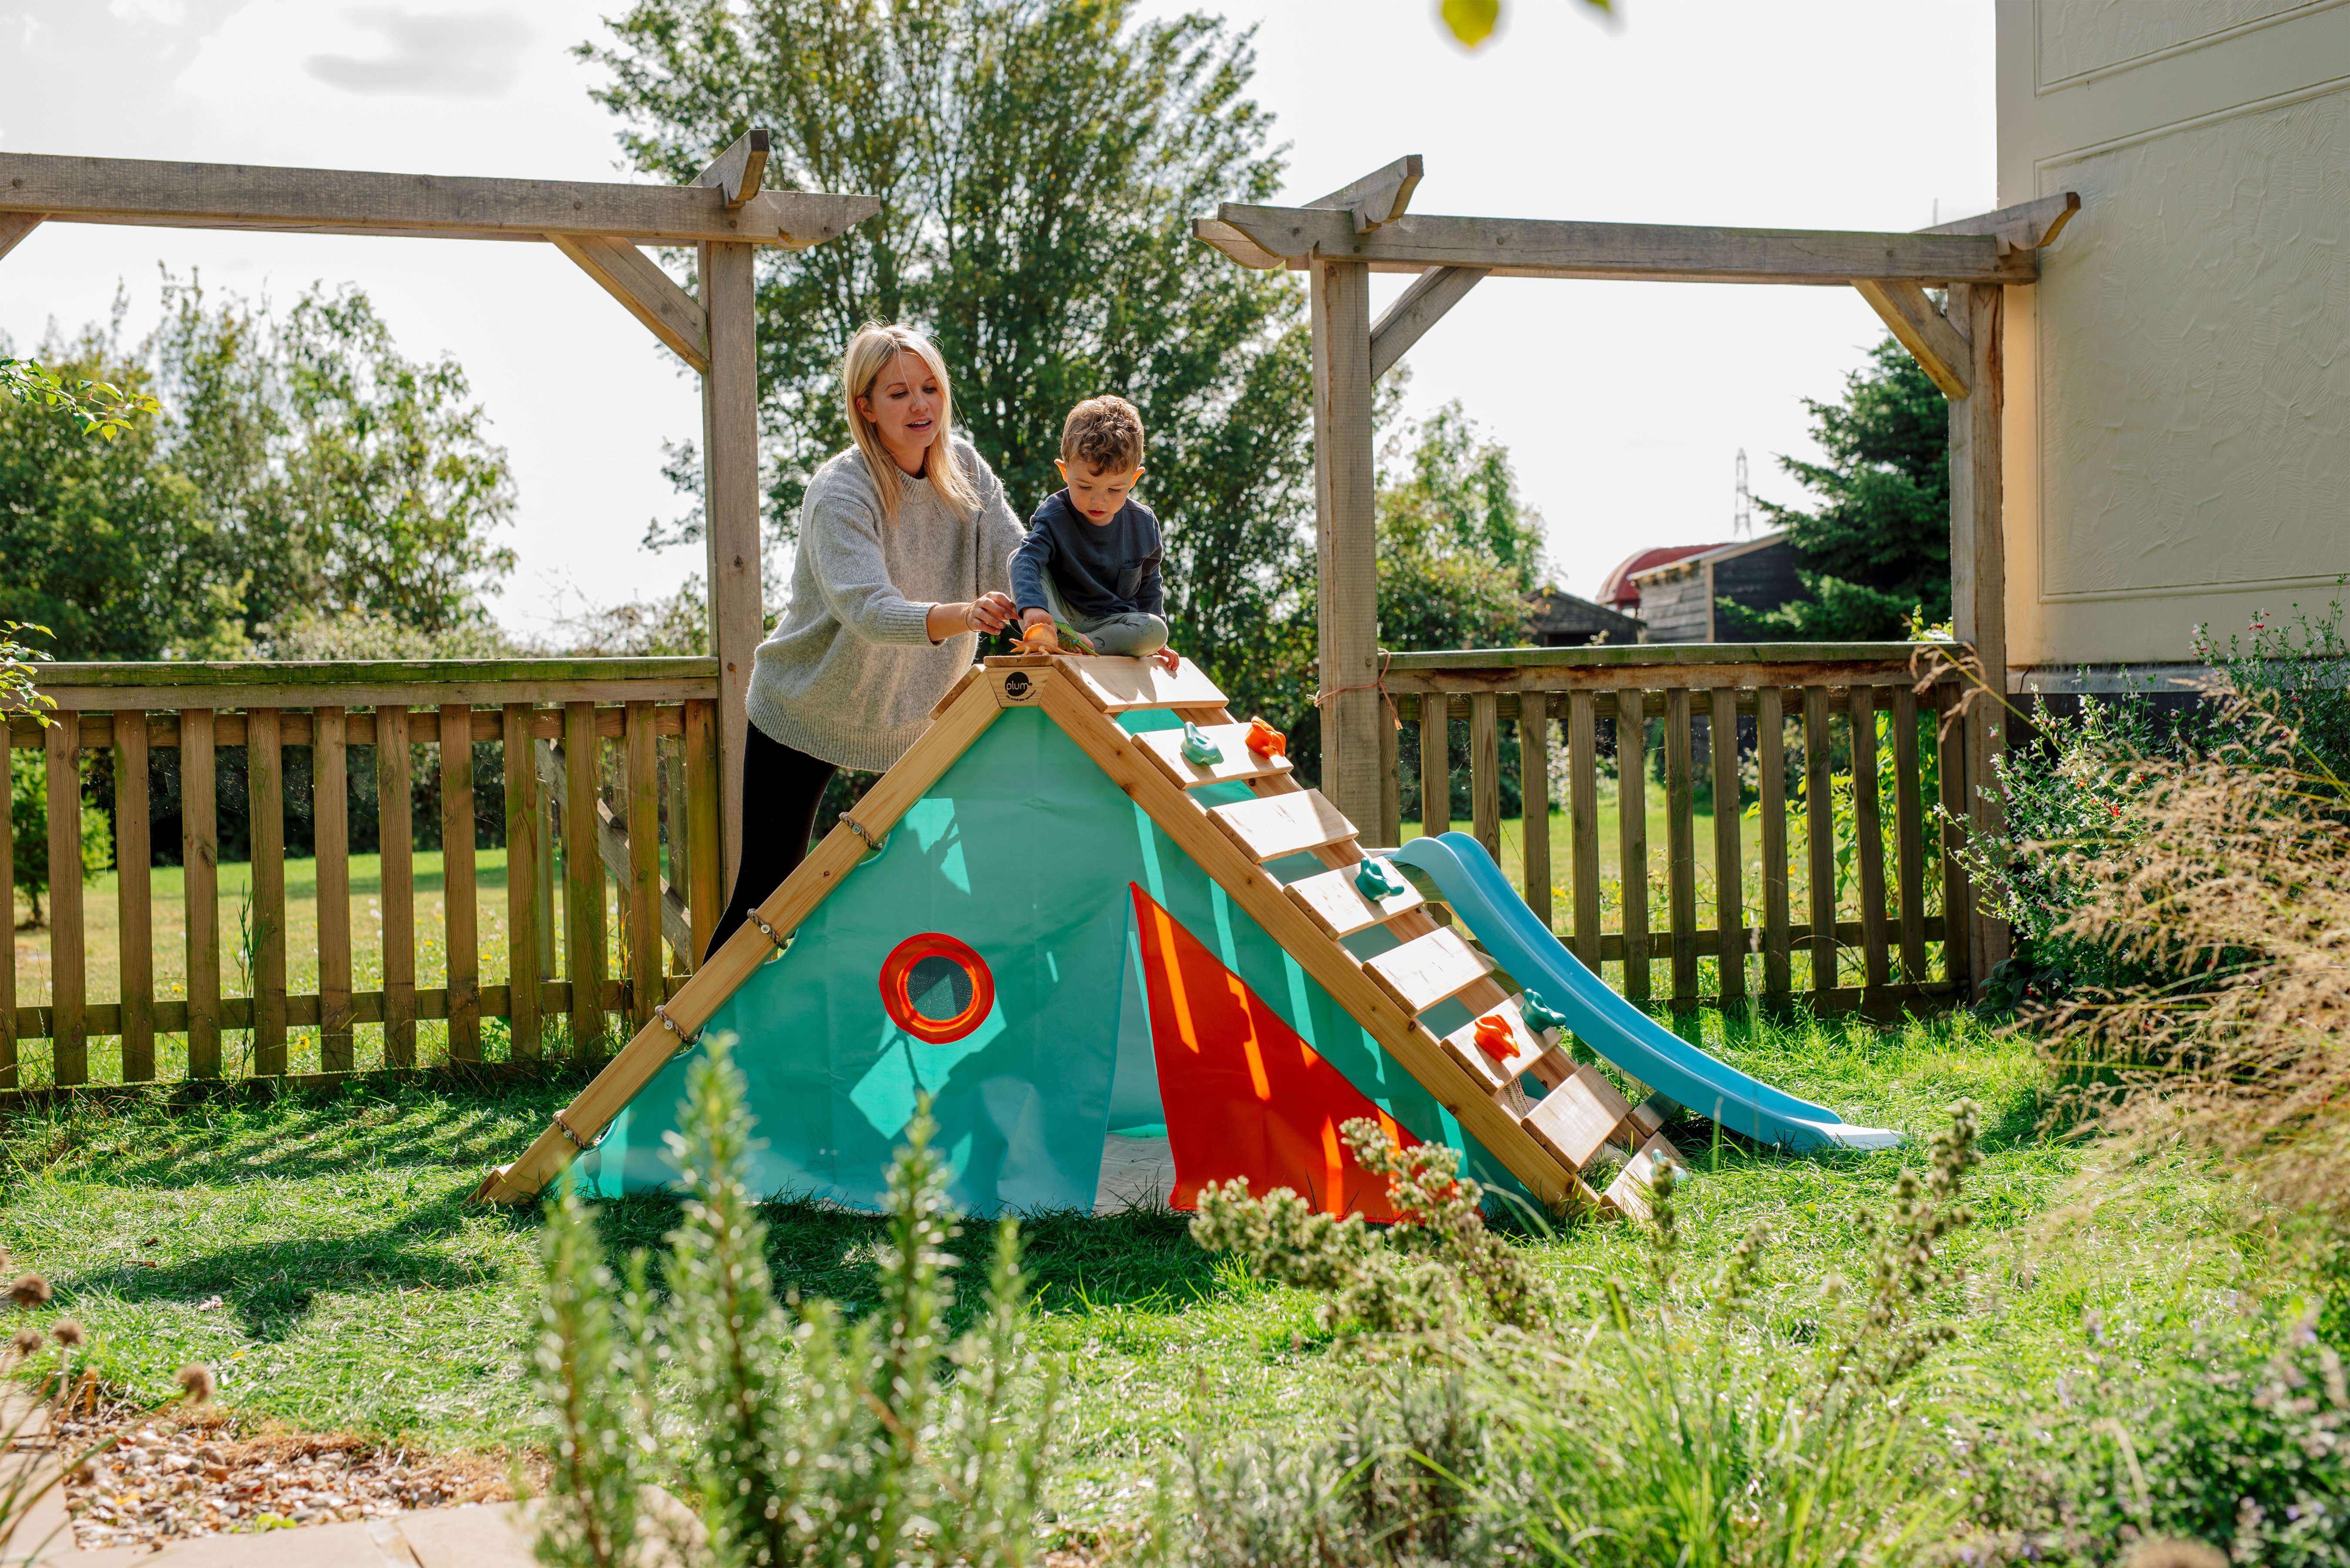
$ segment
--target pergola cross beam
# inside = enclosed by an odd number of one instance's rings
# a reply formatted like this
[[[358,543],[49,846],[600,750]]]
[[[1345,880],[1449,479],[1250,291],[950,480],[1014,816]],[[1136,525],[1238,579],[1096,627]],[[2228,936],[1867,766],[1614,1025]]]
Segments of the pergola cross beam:
[[[801,249],[837,237],[879,209],[873,197],[818,192],[765,192],[730,212],[724,192],[713,188],[422,175],[0,152],[0,210],[43,213],[53,222],[528,241],[559,234],[602,236],[646,245],[736,242]]]
[[[1300,208],[1228,202],[1194,223],[1194,236],[1245,267],[1307,272],[1313,353],[1323,793],[1354,822],[1378,821],[1383,842],[1400,838],[1391,732],[1379,688],[1372,389],[1377,379],[1483,276],[1546,277],[1854,286],[1950,400],[1954,621],[1958,637],[1973,647],[1989,680],[2002,681],[2005,665],[2004,574],[2000,489],[2000,337],[2005,286],[2038,279],[2039,252],[2081,208],[2072,192],[1913,234],[1700,227],[1407,214],[1404,208],[1423,171],[1412,156]],[[1991,760],[2002,744],[1997,708],[1978,703],[1969,718],[1970,809],[1978,829],[1996,825],[1999,812]],[[1950,972],[1981,981],[2006,950],[2005,925],[1978,915]],[[1368,312],[1369,273],[1412,272],[1419,277],[1374,325]],[[1948,306],[1939,310],[1925,290],[1944,288]]]

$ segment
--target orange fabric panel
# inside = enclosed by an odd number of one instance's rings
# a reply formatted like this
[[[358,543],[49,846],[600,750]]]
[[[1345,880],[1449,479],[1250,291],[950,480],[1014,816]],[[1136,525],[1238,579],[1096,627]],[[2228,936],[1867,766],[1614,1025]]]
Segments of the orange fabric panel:
[[[1395,1221],[1385,1179],[1364,1169],[1338,1133],[1344,1122],[1365,1116],[1378,1120],[1399,1147],[1419,1142],[1323,1059],[1207,947],[1133,883],[1159,1084],[1176,1171],[1172,1207],[1193,1210],[1201,1186],[1245,1176],[1255,1194],[1288,1187],[1333,1216],[1357,1211],[1372,1221]]]

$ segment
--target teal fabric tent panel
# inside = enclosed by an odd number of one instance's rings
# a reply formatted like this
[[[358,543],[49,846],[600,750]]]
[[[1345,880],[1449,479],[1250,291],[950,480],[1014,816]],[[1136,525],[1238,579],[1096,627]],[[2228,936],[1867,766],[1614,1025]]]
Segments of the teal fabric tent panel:
[[[1398,1064],[1039,710],[1006,710],[800,929],[788,952],[760,969],[711,1020],[707,1029],[733,1033],[762,1141],[753,1178],[761,1190],[876,1207],[918,1094],[932,1095],[941,1148],[956,1169],[955,1201],[974,1212],[1092,1207],[1105,1131],[1163,1123],[1138,973],[1128,884],[1137,884],[1190,929],[1348,1081],[1419,1137],[1465,1149],[1478,1179],[1515,1189],[1516,1184]],[[939,1045],[914,1039],[891,1022],[881,1005],[879,971],[897,943],[929,931],[954,937],[979,952],[995,981],[995,1003],[969,1036]],[[674,1177],[663,1139],[683,1092],[684,1057],[657,1074],[582,1165],[599,1192],[667,1188]]]
[[[1119,898],[1095,896],[1097,885],[1124,889],[1096,867],[1132,860],[1132,805],[1039,711],[1013,709],[999,718],[800,928],[788,952],[762,968],[709,1020],[708,1031],[733,1033],[761,1140],[752,1179],[760,1189],[877,1207],[919,1094],[932,1096],[941,1147],[957,1172],[954,1199],[972,1210],[1092,1207],[1118,1042],[1128,914]],[[994,1006],[976,1032],[948,1044],[917,1041],[891,1022],[880,1003],[880,968],[899,941],[931,931],[956,938],[981,954],[995,982]],[[674,1176],[662,1142],[684,1085],[681,1059],[654,1077],[590,1163],[600,1190],[665,1187]]]

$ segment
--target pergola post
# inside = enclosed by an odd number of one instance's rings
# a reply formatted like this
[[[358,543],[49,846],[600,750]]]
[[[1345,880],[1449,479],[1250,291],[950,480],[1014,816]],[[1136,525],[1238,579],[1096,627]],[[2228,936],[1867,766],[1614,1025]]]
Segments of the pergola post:
[[[764,635],[756,374],[757,359],[754,245],[707,242],[699,247],[699,277],[708,327],[709,365],[702,378],[705,533],[711,650],[718,660],[723,886],[731,888],[739,865],[743,796],[743,757],[748,725],[746,701],[754,650]]]
[[[2001,832],[2004,821],[1991,762],[2003,749],[2007,658],[2002,455],[2003,286],[1952,284],[1946,294],[1948,320],[1969,345],[1969,395],[1949,400],[1952,588],[1955,635],[1975,649],[1989,692],[1968,705],[1966,745],[1970,826],[1976,836]],[[1992,967],[2009,955],[2011,934],[2005,922],[1975,910],[1970,920],[1968,974],[1978,991],[1988,981]]]
[[[1387,722],[1378,682],[1378,602],[1372,353],[1368,269],[1363,263],[1315,258],[1309,269],[1313,368],[1318,599],[1317,606],[1323,793],[1352,822],[1367,826],[1382,822],[1379,724]]]

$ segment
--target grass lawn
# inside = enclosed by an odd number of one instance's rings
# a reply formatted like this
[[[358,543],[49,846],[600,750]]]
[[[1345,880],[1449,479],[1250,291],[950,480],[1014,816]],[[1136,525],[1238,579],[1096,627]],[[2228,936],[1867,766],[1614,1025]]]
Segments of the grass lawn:
[[[356,1085],[338,1098],[221,1099],[172,1113],[161,1102],[18,1109],[1,1126],[0,1239],[18,1266],[43,1271],[94,1335],[110,1377],[160,1393],[183,1361],[203,1357],[221,1371],[224,1404],[257,1420],[407,1437],[436,1448],[485,1448],[536,1440],[523,1357],[538,1290],[534,1215],[474,1210],[463,1199],[490,1164],[517,1153],[574,1087],[553,1083],[495,1091]],[[1987,1157],[1970,1194],[1981,1223],[1958,1240],[1975,1310],[1934,1376],[1952,1398],[1975,1376],[2025,1376],[2080,1341],[2085,1312],[2145,1327],[2222,1311],[2276,1289],[2269,1248],[2225,1179],[2184,1163],[2138,1170],[2050,1238],[2045,1230],[2083,1157],[2077,1145],[2041,1134],[2041,1073],[2031,1049],[1960,1014],[1893,1027],[1760,1023],[1703,1014],[1707,1044],[1731,1062],[1851,1117],[1929,1137],[1961,1095],[1982,1106]],[[1191,1246],[1180,1216],[1139,1213],[1110,1218],[1038,1216],[1026,1228],[1044,1337],[1072,1358],[1069,1408],[1055,1427],[1067,1469],[1059,1504],[1071,1521],[1116,1515],[1134,1477],[1166,1466],[1192,1431],[1225,1438],[1256,1428],[1309,1429],[1336,1420],[1364,1376],[1360,1357],[1318,1331],[1312,1297],[1257,1282]],[[1829,1273],[1858,1276],[1868,1262],[1852,1216],[1878,1201],[1910,1152],[1795,1158],[1754,1153],[1686,1132],[1694,1168],[1681,1208],[1695,1271],[1707,1272],[1758,1219],[1777,1236],[1762,1286],[1776,1318],[1804,1321]],[[862,1216],[787,1206],[771,1213],[777,1280],[860,1306],[877,1226]],[[1642,1278],[1639,1237],[1621,1225],[1576,1230],[1526,1243],[1571,1295],[1591,1298],[1608,1277]],[[653,1245],[673,1220],[666,1199],[618,1203],[604,1220],[615,1246]]]

